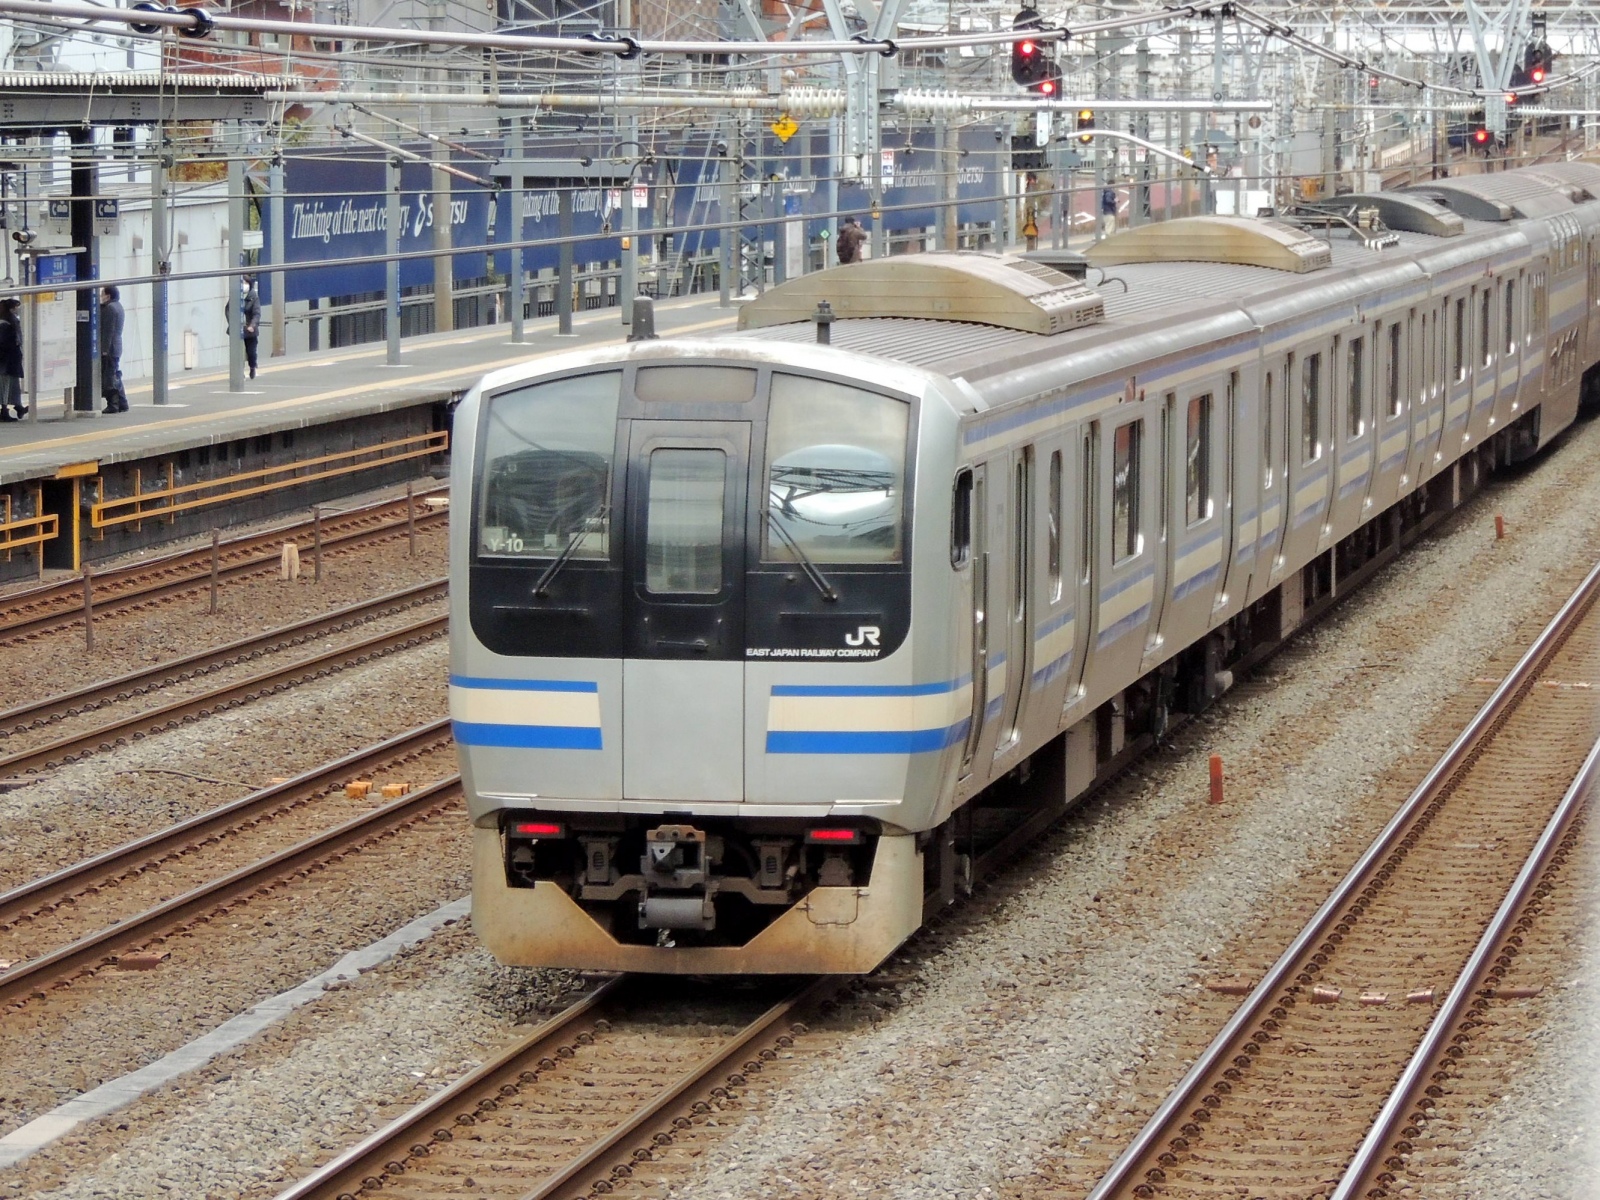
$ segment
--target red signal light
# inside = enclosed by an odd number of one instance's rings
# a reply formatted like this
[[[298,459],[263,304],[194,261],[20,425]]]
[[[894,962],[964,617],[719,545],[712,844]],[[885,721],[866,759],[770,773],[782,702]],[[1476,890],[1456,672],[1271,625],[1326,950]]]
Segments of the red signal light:
[[[1535,66],[1530,73],[1530,78],[1533,83],[1543,83],[1546,77],[1546,73],[1544,68],[1540,66]]]
[[[1046,96],[1053,96],[1057,90],[1057,83],[1053,80],[1048,79],[1043,81],[1038,85],[1040,94]]]
[[[1483,128],[1478,128],[1473,133],[1473,139],[1476,144],[1481,146],[1487,144],[1490,140],[1491,135],[1487,129]]]
[[[1037,53],[1038,49],[1038,44],[1031,40],[1024,40],[1018,44],[1018,52],[1025,56],[1031,56]]]

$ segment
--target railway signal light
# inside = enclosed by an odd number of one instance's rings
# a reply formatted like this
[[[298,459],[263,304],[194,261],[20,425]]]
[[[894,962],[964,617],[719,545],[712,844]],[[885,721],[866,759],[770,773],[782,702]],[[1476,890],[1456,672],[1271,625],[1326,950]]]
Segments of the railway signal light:
[[[1077,114],[1077,128],[1081,131],[1093,129],[1095,117],[1094,111],[1090,109],[1080,109]],[[1079,143],[1090,144],[1093,139],[1093,132],[1080,132],[1078,136]]]
[[[1483,126],[1475,126],[1471,133],[1471,141],[1475,148],[1487,148],[1492,145],[1494,137],[1490,130]]]
[[[1043,43],[1031,36],[1024,36],[1012,44],[1011,74],[1014,82],[1021,85],[1031,85],[1044,78],[1045,49]],[[1013,19],[1013,29],[1020,31],[1031,31],[1040,29],[1041,23],[1038,11],[1024,6]]]
[[[1046,70],[1043,76],[1029,86],[1029,90],[1044,99],[1055,99],[1059,97],[1061,89],[1061,74],[1052,60],[1046,63]]]

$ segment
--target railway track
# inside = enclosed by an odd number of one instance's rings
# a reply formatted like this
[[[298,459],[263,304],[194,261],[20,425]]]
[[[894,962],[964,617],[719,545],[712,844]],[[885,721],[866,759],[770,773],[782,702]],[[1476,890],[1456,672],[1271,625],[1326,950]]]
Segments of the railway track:
[[[98,919],[111,923],[127,917],[126,904],[117,901],[118,888],[148,878],[181,859],[213,854],[221,843],[270,827],[283,816],[312,808],[333,793],[343,794],[348,781],[402,770],[452,746],[448,719],[443,718],[384,741],[151,834],[0,893],[0,957],[16,960],[19,934],[28,933],[32,940],[70,930],[56,944],[74,939],[69,927]],[[170,880],[158,885],[169,891]]]
[[[1595,568],[1297,937],[1278,959],[1090,1194],[1090,1200],[1273,1195],[1328,1200],[1377,1200],[1388,1195],[1478,1025],[1570,849],[1596,774],[1595,730],[1600,729],[1600,618],[1594,611],[1600,576]]]
[[[286,665],[151,709],[115,719],[85,732],[64,736],[44,745],[0,757],[0,776],[21,777],[74,761],[94,752],[107,750],[273,693],[280,692],[372,660],[434,640],[448,632],[448,616],[442,615],[418,619],[401,627],[303,658]],[[120,680],[106,686],[122,685]]]
[[[459,774],[423,787],[132,915],[121,917],[65,945],[0,972],[0,1009],[45,997],[48,989],[66,986],[73,978],[116,963],[121,955],[210,918],[220,910],[315,871],[370,842],[441,813],[463,801]],[[141,873],[174,856],[215,844],[232,830],[264,819],[288,806],[306,803],[347,779],[351,773],[426,752],[448,738],[448,723],[438,722],[171,828],[0,895],[0,909],[7,927],[38,913],[49,913]]]
[[[838,978],[824,977],[800,984],[725,1035],[708,1033],[702,1019],[674,1032],[658,990],[664,985],[647,977],[623,976],[610,981],[493,1058],[283,1192],[276,1200],[344,1200],[358,1196],[388,1200],[429,1200],[448,1195],[502,1196],[516,1200],[573,1200],[610,1193],[645,1163],[712,1114],[718,1101],[734,1093],[805,1030],[795,1019],[840,986]]]
[[[212,551],[208,546],[167,555],[93,576],[93,603],[97,614],[158,603],[209,584]],[[83,621],[83,582],[79,577],[11,593],[0,600],[0,645],[45,634]],[[406,535],[408,527],[405,499],[381,502],[325,516],[322,521],[322,543],[325,553]],[[304,548],[313,537],[314,521],[307,520],[220,543],[218,579],[235,579],[277,570],[282,543],[293,539]],[[420,531],[448,522],[447,512],[419,506],[414,513],[414,527]],[[438,489],[417,496],[436,494]]]
[[[8,739],[114,703],[146,695],[272,653],[293,648],[330,635],[347,632],[374,620],[446,598],[449,582],[444,577],[340,608],[331,612],[109,680],[99,682],[0,712],[0,748]]]

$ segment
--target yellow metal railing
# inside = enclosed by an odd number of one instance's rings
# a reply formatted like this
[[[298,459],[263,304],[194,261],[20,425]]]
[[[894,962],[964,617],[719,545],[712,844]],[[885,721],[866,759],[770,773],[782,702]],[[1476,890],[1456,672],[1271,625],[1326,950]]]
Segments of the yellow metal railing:
[[[169,519],[176,514],[219,504],[432,455],[449,449],[449,431],[436,431],[369,446],[181,486],[173,486],[170,477],[166,487],[144,492],[136,475],[134,495],[95,502],[91,508],[91,524],[96,529],[156,518]]]
[[[11,496],[6,496],[0,510],[0,551],[4,552],[8,562],[13,551],[43,546],[46,541],[59,537],[59,517],[53,513],[13,519]]]

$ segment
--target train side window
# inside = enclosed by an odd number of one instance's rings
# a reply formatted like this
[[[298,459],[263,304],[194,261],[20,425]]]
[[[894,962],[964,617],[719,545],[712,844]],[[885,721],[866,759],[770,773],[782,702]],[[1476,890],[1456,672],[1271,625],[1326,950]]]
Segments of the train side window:
[[[1271,489],[1274,481],[1274,416],[1275,402],[1273,373],[1269,371],[1265,375],[1263,389],[1262,442],[1261,451],[1263,466],[1263,489]]]
[[[1030,522],[1032,516],[1031,499],[1031,480],[1033,465],[1033,446],[1024,448],[1015,464],[1013,505],[1014,535],[1012,552],[1014,619],[1019,621],[1026,615],[1027,585],[1031,569]]]
[[[1417,399],[1419,404],[1425,404],[1427,400],[1431,367],[1430,356],[1430,323],[1429,314],[1425,312],[1421,318],[1418,344],[1420,367],[1416,373],[1418,385]]]
[[[1115,429],[1113,449],[1112,508],[1112,562],[1119,563],[1137,555],[1141,550],[1139,499],[1143,420],[1136,420]]]
[[[1515,279],[1508,279],[1505,284],[1504,301],[1504,313],[1505,331],[1504,338],[1507,356],[1515,355],[1517,342],[1515,324],[1517,287]]]
[[[1454,305],[1454,318],[1452,328],[1452,359],[1453,381],[1458,383],[1466,380],[1467,368],[1466,335],[1467,331],[1466,318],[1466,298],[1458,298]]]
[[[1212,513],[1211,484],[1210,476],[1212,395],[1208,393],[1190,399],[1187,408],[1186,435],[1186,523],[1192,526],[1210,517]]]
[[[959,570],[967,566],[971,559],[973,473],[970,468],[962,468],[955,477],[952,504],[950,560],[953,567]]]
[[[1322,356],[1319,352],[1306,355],[1302,365],[1302,462],[1309,464],[1321,458],[1322,446],[1318,436],[1321,406],[1321,374]]]
[[[1386,385],[1387,413],[1391,418],[1399,416],[1402,411],[1401,371],[1402,345],[1402,330],[1399,322],[1394,322],[1387,327],[1388,341],[1386,371]]]
[[[1051,452],[1048,475],[1048,525],[1047,558],[1050,586],[1050,600],[1052,604],[1060,600],[1063,594],[1062,553],[1063,453],[1058,449]]]
[[[1094,539],[1095,489],[1096,472],[1095,467],[1096,445],[1099,427],[1095,426],[1092,430],[1084,435],[1082,442],[1080,524],[1080,583],[1087,585],[1092,580]]]
[[[1354,439],[1360,437],[1365,432],[1365,338],[1354,338],[1349,343],[1348,356],[1347,438]]]
[[[1531,336],[1543,337],[1546,329],[1547,311],[1547,297],[1544,274],[1542,272],[1534,277],[1532,304],[1532,325]]]
[[[1492,306],[1492,288],[1485,287],[1480,299],[1479,340],[1483,366],[1487,368],[1493,363]]]

